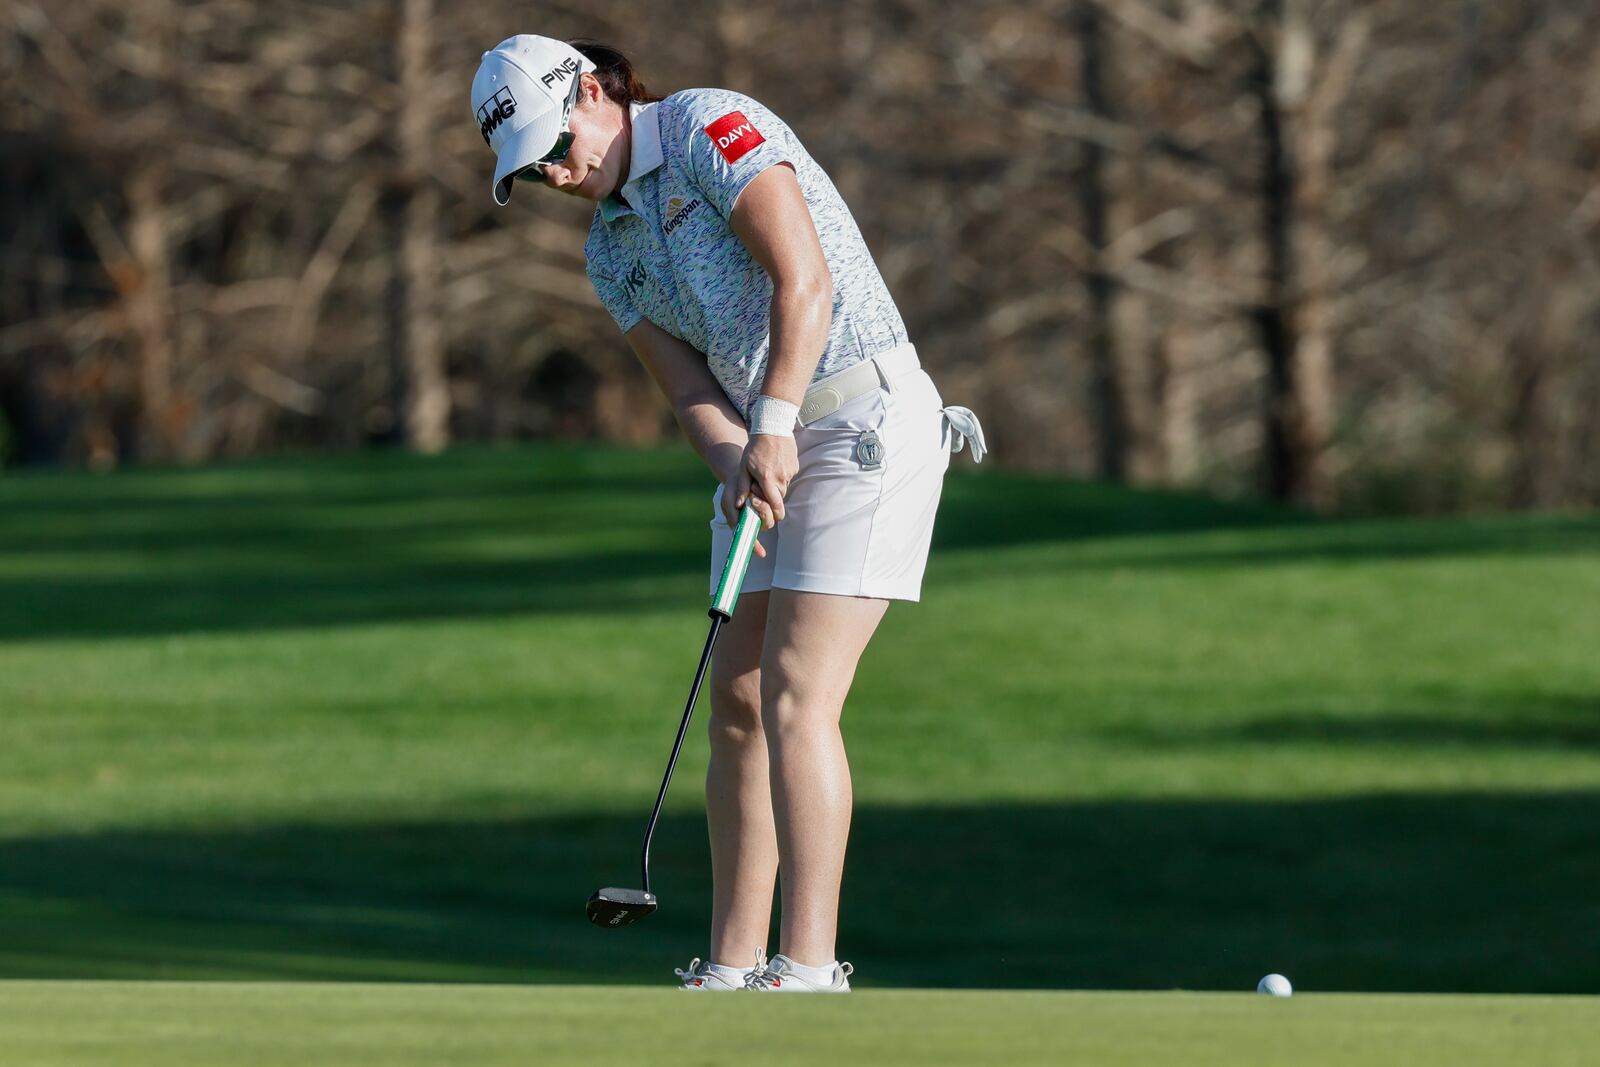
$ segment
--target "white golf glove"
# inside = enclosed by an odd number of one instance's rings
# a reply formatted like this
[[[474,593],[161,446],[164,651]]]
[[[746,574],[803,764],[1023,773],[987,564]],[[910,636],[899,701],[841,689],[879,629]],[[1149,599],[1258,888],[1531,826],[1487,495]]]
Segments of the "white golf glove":
[[[951,405],[942,409],[946,427],[951,433],[950,452],[959,453],[968,439],[970,439],[970,452],[975,463],[980,463],[988,450],[983,435],[982,426],[974,412],[965,407]]]

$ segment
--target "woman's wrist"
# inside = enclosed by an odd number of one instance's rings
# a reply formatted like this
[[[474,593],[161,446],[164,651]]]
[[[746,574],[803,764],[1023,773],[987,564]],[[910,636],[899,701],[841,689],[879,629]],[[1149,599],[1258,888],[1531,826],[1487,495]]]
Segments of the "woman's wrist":
[[[743,453],[747,445],[747,440],[737,440],[729,438],[708,445],[702,449],[702,455],[709,471],[718,482],[723,484],[728,483],[735,479],[742,464]]]
[[[763,394],[758,396],[751,409],[749,432],[753,435],[758,434],[792,438],[799,414],[799,406],[776,397]]]

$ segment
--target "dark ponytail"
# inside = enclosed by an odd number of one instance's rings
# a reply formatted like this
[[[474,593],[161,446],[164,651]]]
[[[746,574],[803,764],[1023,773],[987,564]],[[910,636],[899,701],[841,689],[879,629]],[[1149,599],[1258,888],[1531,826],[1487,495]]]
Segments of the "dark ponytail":
[[[625,108],[631,103],[648,103],[660,100],[661,96],[650,93],[638,78],[630,61],[617,49],[594,40],[579,38],[566,42],[597,66],[593,74],[600,83],[608,98]]]

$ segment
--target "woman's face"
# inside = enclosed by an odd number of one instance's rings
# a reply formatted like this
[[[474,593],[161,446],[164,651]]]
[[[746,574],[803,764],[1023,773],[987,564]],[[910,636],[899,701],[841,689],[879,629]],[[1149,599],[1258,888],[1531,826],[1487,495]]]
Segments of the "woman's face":
[[[620,188],[626,176],[630,138],[623,135],[627,112],[608,98],[597,80],[591,74],[582,74],[578,101],[570,117],[569,128],[574,138],[565,159],[542,167],[544,185],[566,194],[593,201],[602,200]],[[538,182],[538,171],[530,168],[521,177]]]

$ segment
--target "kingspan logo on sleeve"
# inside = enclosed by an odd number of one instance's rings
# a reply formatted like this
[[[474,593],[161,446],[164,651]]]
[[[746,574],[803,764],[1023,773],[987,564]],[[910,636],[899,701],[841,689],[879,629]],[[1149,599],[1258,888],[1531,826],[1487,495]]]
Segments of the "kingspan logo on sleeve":
[[[508,86],[504,86],[499,89],[477,109],[477,116],[480,121],[480,130],[486,144],[491,144],[491,135],[505,121],[515,114],[516,102]]]
[[[670,234],[683,223],[692,212],[702,205],[702,200],[697,198],[686,203],[682,197],[675,196],[668,199],[666,206],[665,219],[662,231],[666,234]]]

